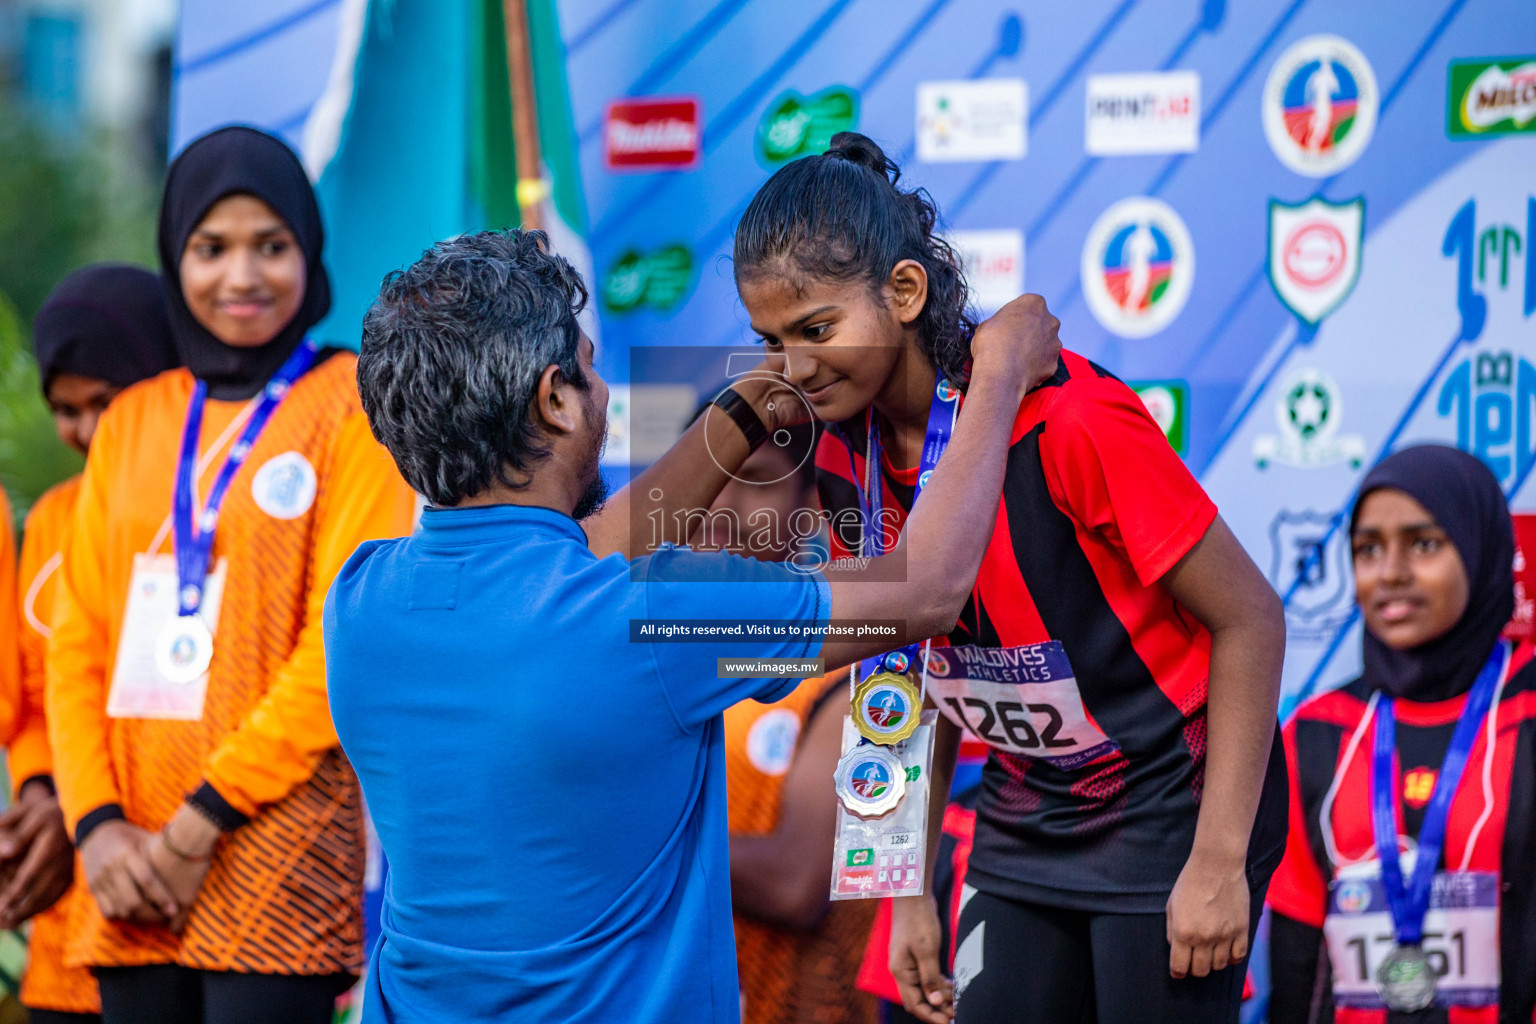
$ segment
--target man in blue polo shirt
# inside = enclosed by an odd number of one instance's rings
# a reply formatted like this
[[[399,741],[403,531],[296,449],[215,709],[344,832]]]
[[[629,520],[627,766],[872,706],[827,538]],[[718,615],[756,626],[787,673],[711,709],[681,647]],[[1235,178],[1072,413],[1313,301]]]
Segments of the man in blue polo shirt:
[[[906,578],[880,585],[727,555],[666,548],[630,560],[629,528],[642,494],[661,513],[707,506],[768,430],[797,404],[773,380],[743,384],[602,511],[598,467],[608,394],[576,319],[586,291],[566,261],[544,251],[539,232],[467,235],[436,246],[405,272],[391,275],[365,321],[358,385],[372,427],[410,483],[431,501],[415,537],[364,544],[332,586],[324,621],[331,706],[339,736],[361,779],[391,870],[364,1008],[365,1021],[619,1021],[721,1024],[739,1015],[731,924],[721,711],[746,697],[775,701],[798,679],[717,679],[717,657],[817,657],[843,664],[891,645],[889,639],[837,642],[798,638],[716,644],[630,642],[634,620],[787,620],[815,628],[830,619],[904,619],[917,638],[952,626],[980,562],[997,499],[1013,413],[1028,384],[1051,373],[1056,357],[1055,321],[1035,299],[977,332],[975,377],[952,440],[899,545]]]

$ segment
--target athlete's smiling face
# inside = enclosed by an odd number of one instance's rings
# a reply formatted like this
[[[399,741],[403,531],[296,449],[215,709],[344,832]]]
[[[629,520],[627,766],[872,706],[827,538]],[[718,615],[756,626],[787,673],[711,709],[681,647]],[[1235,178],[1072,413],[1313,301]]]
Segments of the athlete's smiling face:
[[[888,386],[906,347],[915,344],[913,324],[926,302],[926,275],[919,264],[909,260],[898,263],[885,287],[877,293],[863,280],[823,281],[761,267],[737,281],[741,299],[750,316],[752,329],[760,336],[768,354],[785,356],[784,372],[790,383],[802,392],[819,420],[837,423],[863,413]]]
[[[1357,599],[1367,629],[1394,650],[1409,650],[1445,635],[1460,619],[1468,606],[1470,591],[1468,578],[1459,552],[1433,516],[1417,501],[1401,490],[1385,488],[1371,492],[1361,503],[1352,539]]]
[[[196,226],[185,246],[178,273],[187,305],[198,322],[223,343],[236,347],[258,347],[271,341],[297,314],[305,298],[305,258],[291,229],[265,202],[248,195],[233,195],[218,201]]]

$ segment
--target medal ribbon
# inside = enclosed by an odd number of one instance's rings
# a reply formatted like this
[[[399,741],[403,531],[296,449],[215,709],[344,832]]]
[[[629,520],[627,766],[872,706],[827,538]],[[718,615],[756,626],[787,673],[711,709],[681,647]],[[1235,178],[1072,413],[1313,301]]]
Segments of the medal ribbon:
[[[1420,830],[1417,856],[1412,877],[1404,882],[1397,842],[1394,699],[1384,696],[1377,702],[1371,780],[1373,834],[1380,862],[1383,887],[1388,900],[1399,945],[1416,946],[1422,942],[1424,920],[1430,902],[1433,880],[1442,852],[1450,807],[1478,732],[1491,705],[1494,692],[1509,663],[1509,645],[1501,639],[1473,684],[1455,729]]]
[[[866,410],[866,461],[863,487],[858,485],[859,475],[854,463],[852,444],[848,445],[851,476],[854,480],[861,511],[860,555],[877,557],[885,553],[881,519],[883,511],[882,447],[874,409]],[[960,392],[940,374],[933,392],[913,500],[914,507],[928,479],[951,439],[960,406]],[[856,685],[858,678],[879,671],[885,655],[865,659],[860,663],[858,672],[850,676],[850,688]],[[896,649],[906,654],[910,663],[914,663],[923,644],[915,643]],[[926,666],[921,677],[926,681]]]
[[[248,458],[260,433],[292,386],[314,364],[319,348],[312,339],[306,339],[267,383],[252,414],[217,475],[200,515],[193,517],[196,487],[195,467],[207,390],[206,381],[196,380],[183,432],[173,499],[174,548],[178,575],[178,615],[193,616],[200,606],[220,510],[230,484]]]

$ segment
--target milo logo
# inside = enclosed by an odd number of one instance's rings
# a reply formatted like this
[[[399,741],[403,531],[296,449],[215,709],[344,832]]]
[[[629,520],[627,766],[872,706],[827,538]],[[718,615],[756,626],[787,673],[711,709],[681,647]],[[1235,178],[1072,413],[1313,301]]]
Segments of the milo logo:
[[[853,130],[857,127],[859,112],[858,94],[852,89],[841,86],[831,86],[807,97],[794,90],[785,91],[770,103],[757,127],[755,145],[757,159],[763,167],[772,170],[794,159],[824,152],[829,148],[832,136],[839,132]]]
[[[1478,60],[1452,62],[1448,74],[1447,131],[1453,139],[1520,133],[1536,133],[1536,55],[1494,61]]]
[[[691,251],[683,244],[673,244],[647,253],[632,249],[624,251],[609,268],[604,278],[601,293],[604,306],[613,313],[627,313],[645,307],[660,311],[669,310],[678,305],[688,294],[693,284],[694,259]]]

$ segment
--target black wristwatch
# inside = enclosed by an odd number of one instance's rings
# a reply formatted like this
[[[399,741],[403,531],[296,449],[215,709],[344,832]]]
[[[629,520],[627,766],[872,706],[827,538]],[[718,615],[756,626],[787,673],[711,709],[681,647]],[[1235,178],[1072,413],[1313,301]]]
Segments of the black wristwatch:
[[[712,399],[712,404],[724,411],[743,433],[751,451],[757,450],[769,437],[768,429],[749,402],[732,388],[727,388]]]

